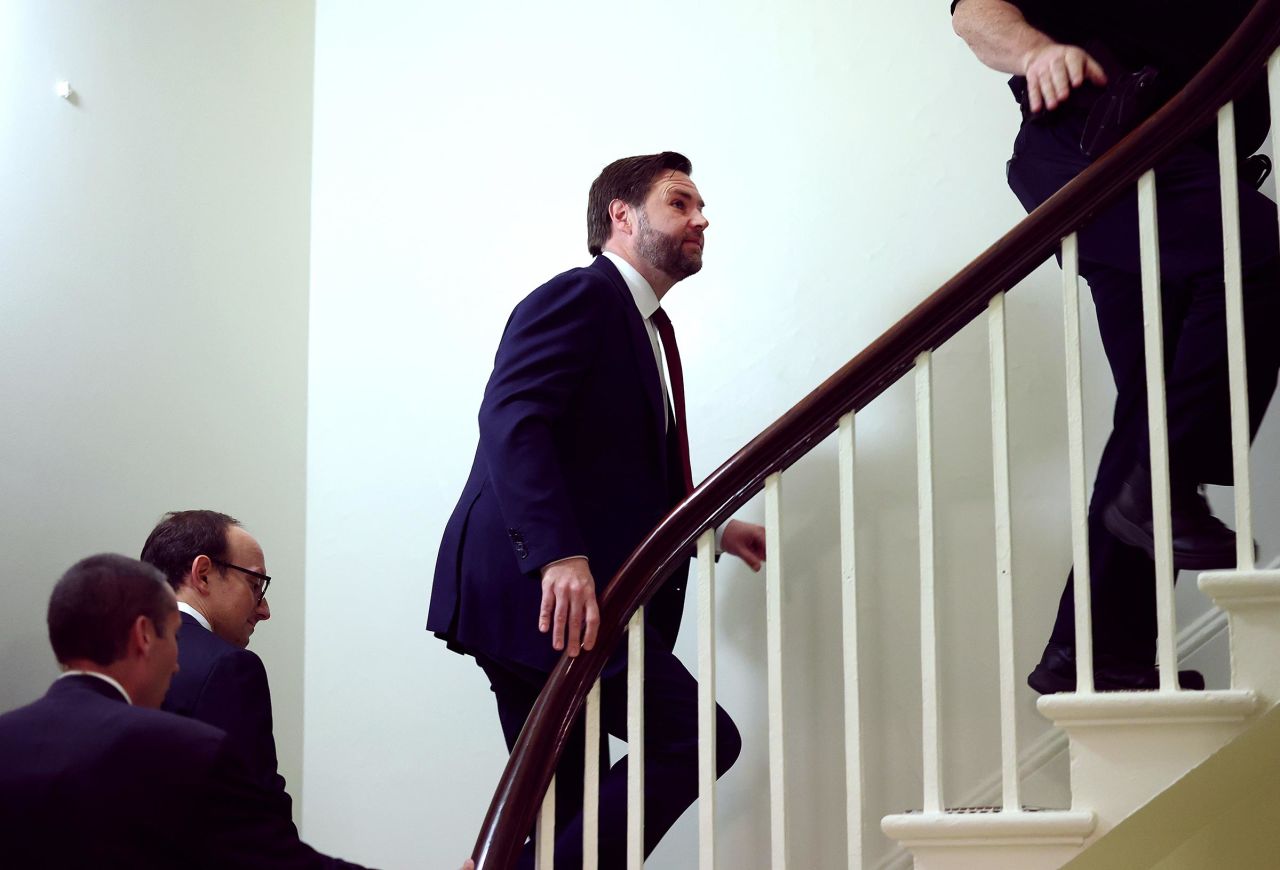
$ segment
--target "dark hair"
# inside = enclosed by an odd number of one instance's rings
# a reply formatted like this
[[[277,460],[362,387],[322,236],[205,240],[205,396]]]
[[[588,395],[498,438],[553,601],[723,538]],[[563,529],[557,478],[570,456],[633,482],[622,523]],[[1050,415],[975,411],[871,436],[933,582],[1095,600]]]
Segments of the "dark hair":
[[[149,535],[143,547],[140,558],[163,572],[170,586],[176,591],[181,587],[195,558],[200,555],[208,556],[212,560],[225,560],[228,554],[227,531],[230,527],[240,525],[239,521],[229,515],[209,510],[186,510],[167,513]]]
[[[689,159],[677,152],[665,151],[658,154],[629,157],[616,160],[605,167],[592,184],[589,192],[587,220],[589,253],[597,257],[612,234],[609,206],[613,200],[619,199],[631,206],[639,206],[643,203],[659,174],[665,171],[677,171],[691,176],[692,165]]]
[[[159,636],[164,636],[166,617],[177,608],[173,595],[167,590],[164,575],[152,566],[119,554],[100,554],[83,559],[70,568],[56,584],[50,598],[47,619],[50,641],[59,663],[75,659],[88,659],[102,666],[110,665],[124,655],[130,632],[139,615],[151,619]]]

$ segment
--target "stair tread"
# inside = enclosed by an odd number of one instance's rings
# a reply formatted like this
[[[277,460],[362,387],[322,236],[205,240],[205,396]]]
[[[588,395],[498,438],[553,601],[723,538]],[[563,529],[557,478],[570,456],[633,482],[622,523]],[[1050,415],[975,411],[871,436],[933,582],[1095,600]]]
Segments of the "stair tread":
[[[1066,840],[1079,841],[1091,834],[1096,826],[1096,818],[1091,811],[1032,808],[1016,811],[1003,811],[998,808],[951,808],[942,812],[913,811],[883,817],[881,827],[887,835],[905,842],[931,840],[959,841],[963,840],[986,841],[1005,839]]]
[[[1036,704],[1040,712],[1059,724],[1109,723],[1114,724],[1175,724],[1189,722],[1224,721],[1241,721],[1251,716],[1259,710],[1259,700],[1254,692],[1247,690],[1225,690],[1191,691],[1171,691],[1100,692],[1087,694],[1069,693],[1042,696]]]

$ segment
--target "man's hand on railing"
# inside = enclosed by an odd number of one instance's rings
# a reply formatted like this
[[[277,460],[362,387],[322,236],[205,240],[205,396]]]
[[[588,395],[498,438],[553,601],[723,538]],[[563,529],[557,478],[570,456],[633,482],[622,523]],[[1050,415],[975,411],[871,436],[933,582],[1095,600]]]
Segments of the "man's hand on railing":
[[[551,563],[542,568],[542,599],[539,620],[539,631],[543,633],[551,631],[553,648],[558,651],[566,648],[570,657],[576,657],[581,650],[590,650],[594,646],[600,622],[593,578],[586,557],[575,557]]]
[[[721,543],[723,551],[738,557],[754,571],[758,571],[766,556],[766,538],[764,526],[735,520],[730,520],[724,527]]]
[[[1069,98],[1072,88],[1079,88],[1087,80],[1099,86],[1105,86],[1107,82],[1102,66],[1082,48],[1049,41],[1028,52],[1025,56],[1023,74],[1026,79],[1028,107],[1033,114],[1045,109],[1052,111]]]
[[[475,866],[474,861],[468,858],[460,870],[474,870]]]

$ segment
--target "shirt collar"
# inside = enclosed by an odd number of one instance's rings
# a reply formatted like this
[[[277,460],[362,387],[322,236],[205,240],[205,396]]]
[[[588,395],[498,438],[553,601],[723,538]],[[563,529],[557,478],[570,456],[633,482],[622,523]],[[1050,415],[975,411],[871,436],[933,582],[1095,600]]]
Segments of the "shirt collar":
[[[177,601],[178,610],[191,616],[206,630],[212,631],[210,624],[206,617],[190,605],[182,601]]]
[[[650,318],[659,307],[659,300],[648,281],[629,263],[622,256],[610,251],[605,251],[601,254],[607,258],[616,266],[628,288],[641,315],[646,320]]]
[[[129,694],[119,682],[110,676],[100,672],[83,670],[68,670],[59,675],[58,679],[73,676],[88,676],[97,678],[106,682],[116,689],[131,706],[133,702]]]

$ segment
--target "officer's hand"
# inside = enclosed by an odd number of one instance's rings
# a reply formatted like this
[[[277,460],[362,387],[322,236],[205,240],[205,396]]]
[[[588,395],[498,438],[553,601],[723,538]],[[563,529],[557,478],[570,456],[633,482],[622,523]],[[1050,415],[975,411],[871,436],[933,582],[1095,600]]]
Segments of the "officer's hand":
[[[551,631],[553,648],[557,650],[567,649],[569,657],[576,657],[581,649],[590,650],[594,646],[599,626],[600,618],[595,596],[595,585],[585,557],[576,557],[544,566],[542,570],[542,598],[538,630],[543,633]]]
[[[1028,52],[1024,59],[1024,74],[1026,78],[1029,107],[1034,114],[1044,109],[1054,110],[1068,98],[1072,88],[1078,88],[1087,80],[1099,86],[1105,86],[1107,79],[1101,65],[1084,50],[1076,46],[1048,42]]]

